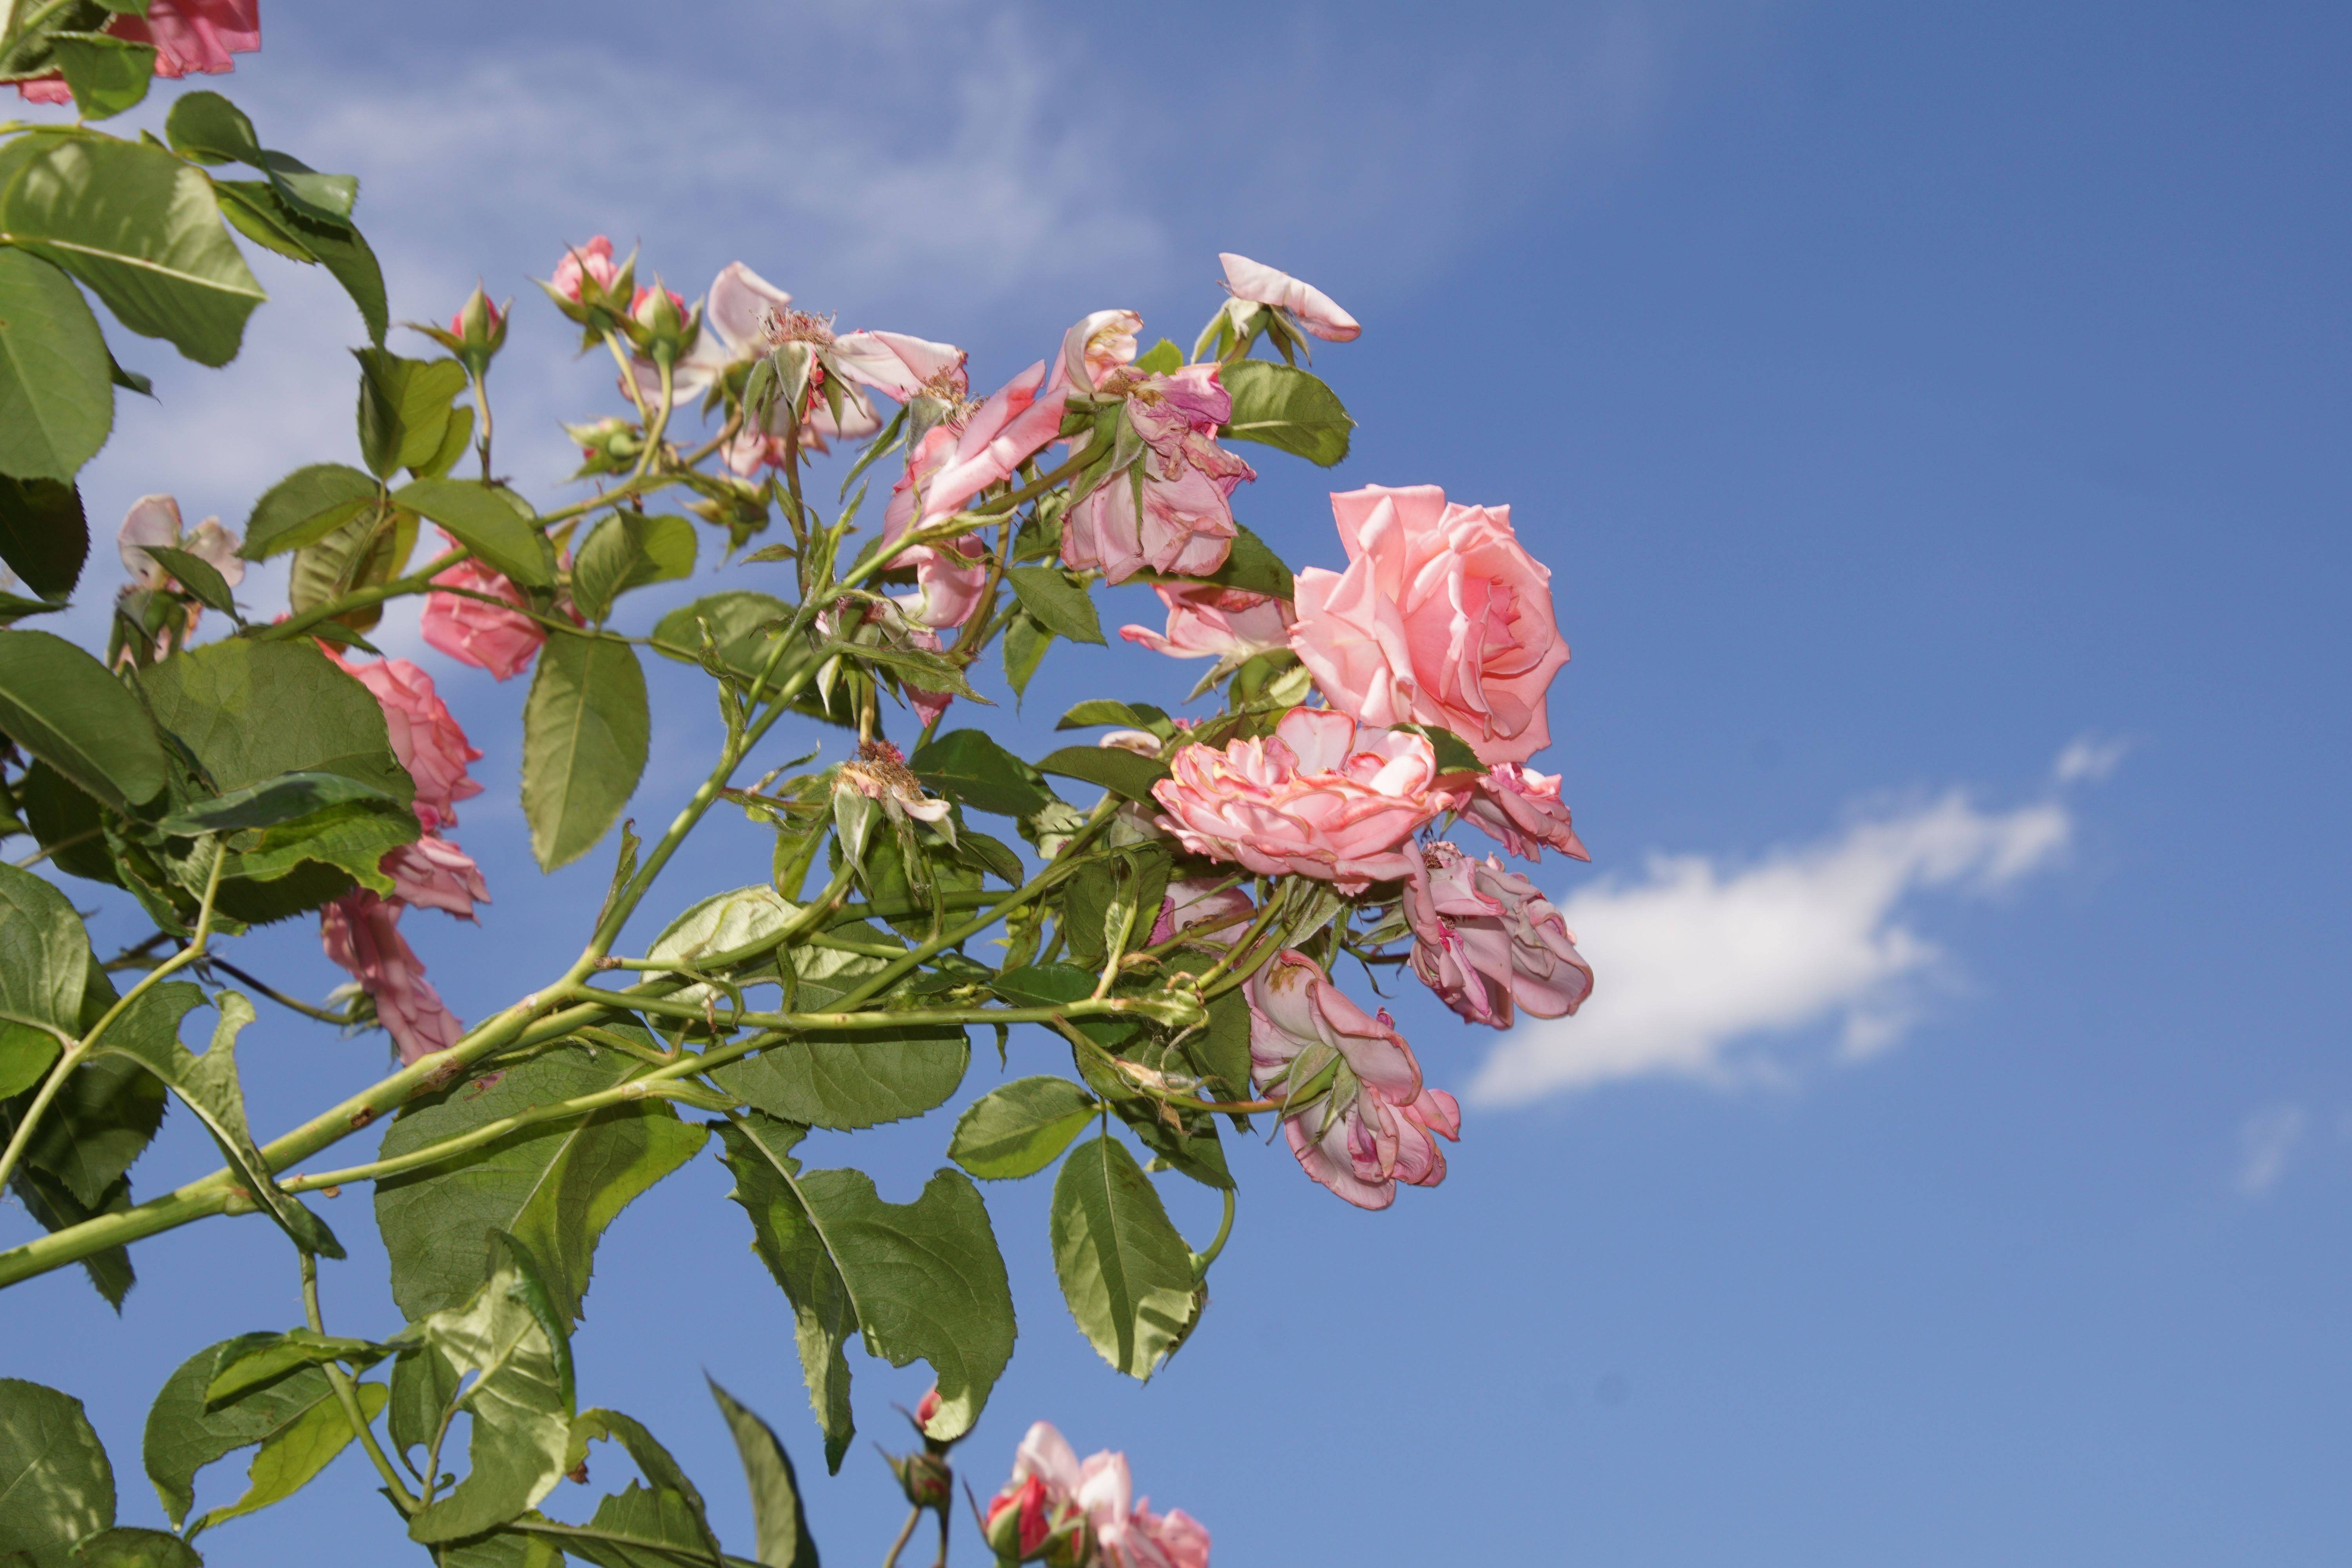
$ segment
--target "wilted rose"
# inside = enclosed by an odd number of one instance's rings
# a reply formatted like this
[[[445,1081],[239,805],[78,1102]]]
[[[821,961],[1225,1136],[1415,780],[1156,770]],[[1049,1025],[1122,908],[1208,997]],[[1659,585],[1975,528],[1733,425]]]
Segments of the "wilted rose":
[[[456,803],[481,793],[483,786],[467,773],[467,764],[484,754],[471,746],[445,703],[436,696],[431,677],[410,660],[389,658],[356,665],[328,649],[328,657],[368,688],[383,710],[393,751],[416,784],[413,809],[428,832],[457,825]]]
[[[1508,852],[1525,859],[1538,860],[1545,847],[1577,859],[1589,860],[1591,856],[1574,832],[1570,813],[1559,796],[1560,777],[1543,774],[1516,763],[1502,763],[1476,781],[1473,795],[1458,808],[1462,816],[1501,842]]]
[[[1319,290],[1276,268],[1233,253],[1220,253],[1226,288],[1234,300],[1265,305],[1288,311],[1303,330],[1322,340],[1349,342],[1359,336],[1361,329],[1356,320]]]
[[[388,852],[379,863],[379,869],[394,879],[394,900],[409,906],[438,909],[462,919],[476,920],[475,903],[490,901],[485,880],[476,862],[460,847],[436,834],[427,833],[414,842]]]
[[[1416,974],[1456,1013],[1470,1021],[1508,1029],[1519,1012],[1545,1019],[1574,1014],[1591,992],[1593,974],[1559,913],[1528,879],[1495,859],[1475,860],[1449,842],[1439,841],[1425,849],[1422,872],[1407,884],[1404,907],[1415,938],[1411,963]]]
[[[1173,658],[1236,659],[1287,647],[1289,628],[1294,618],[1289,602],[1269,595],[1208,585],[1160,584],[1152,587],[1169,611],[1165,636],[1136,624],[1120,628],[1121,638]]]
[[[352,975],[375,1004],[379,1019],[391,1036],[404,1066],[456,1045],[465,1029],[425,977],[425,968],[397,930],[401,904],[361,889],[328,903],[320,911],[322,943],[328,957]]]

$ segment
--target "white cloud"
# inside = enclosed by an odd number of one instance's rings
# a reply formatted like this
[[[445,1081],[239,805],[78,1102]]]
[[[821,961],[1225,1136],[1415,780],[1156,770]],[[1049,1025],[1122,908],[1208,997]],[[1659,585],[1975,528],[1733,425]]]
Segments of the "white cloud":
[[[1582,889],[1559,906],[1599,977],[1592,998],[1575,1018],[1525,1024],[1494,1048],[1470,1088],[1475,1100],[1504,1104],[1641,1076],[1676,1076],[1720,1085],[1784,1077],[1791,1068],[1775,1040],[1834,1021],[1841,1060],[1860,1060],[1895,1045],[1916,1020],[1919,981],[1942,954],[1900,919],[1907,899],[1927,889],[1990,894],[2053,862],[2069,843],[2072,819],[2063,805],[2045,803],[1992,814],[1957,791],[1913,810],[1864,821],[1816,843],[1781,849],[1746,868],[1726,867],[1704,856],[1656,856],[1638,881],[1605,880]]]
[[[2053,777],[2058,784],[2102,783],[2113,775],[2130,749],[2128,742],[2086,734],[2074,739],[2061,752],[2053,767]]]
[[[2231,1184],[2240,1195],[2250,1199],[2263,1196],[2277,1184],[2307,1130],[2310,1116],[2303,1106],[2282,1102],[2248,1115],[2240,1127],[2240,1162]]]

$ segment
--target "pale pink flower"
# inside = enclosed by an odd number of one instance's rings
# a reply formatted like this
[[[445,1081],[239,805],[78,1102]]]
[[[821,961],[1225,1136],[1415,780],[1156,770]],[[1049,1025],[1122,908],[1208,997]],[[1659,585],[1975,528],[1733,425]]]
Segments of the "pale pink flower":
[[[1555,622],[1549,572],[1519,545],[1507,510],[1449,504],[1438,487],[1370,488],[1332,495],[1335,518],[1350,562],[1343,574],[1312,567],[1297,574],[1292,645],[1332,705],[1371,724],[1417,722],[1445,727],[1462,737],[1485,763],[1522,762],[1549,742],[1545,693],[1570,653]]]
[[[1220,886],[1222,879],[1185,879],[1169,882],[1161,906],[1147,941],[1153,947],[1188,933],[1196,941],[1230,948],[1258,912],[1247,895],[1235,886]]]
[[[601,289],[609,289],[618,275],[618,269],[613,259],[613,246],[607,236],[596,235],[584,246],[568,249],[556,267],[551,280],[554,289],[575,303],[582,300],[583,277],[593,279]]]
[[[503,574],[475,559],[465,560],[431,579],[437,587],[464,589],[495,597],[519,608],[508,610],[453,593],[429,593],[420,617],[420,631],[428,645],[462,663],[486,670],[501,682],[528,668],[548,635],[541,624],[517,611],[528,602],[522,591]],[[444,550],[457,547],[457,542],[443,531]]]
[[[1142,321],[1138,313],[1124,309],[1093,311],[1068,329],[1052,374],[1053,388],[1074,386],[1082,393],[1093,393],[1103,377],[1133,361]]]
[[[455,843],[429,832],[415,842],[388,852],[379,863],[379,869],[394,879],[393,900],[407,905],[437,909],[465,920],[477,920],[474,904],[490,902],[485,880],[476,862]]]
[[[1540,773],[1519,763],[1503,762],[1477,780],[1473,795],[1458,808],[1461,816],[1501,842],[1511,855],[1539,861],[1542,848],[1547,847],[1573,858],[1589,861],[1591,856],[1574,831],[1570,810],[1560,799],[1560,777]]]
[[[1415,973],[1448,1006],[1467,1020],[1508,1029],[1518,1013],[1547,1019],[1574,1014],[1591,994],[1594,977],[1560,915],[1528,879],[1491,856],[1481,863],[1448,842],[1438,841],[1424,850],[1423,871],[1406,886],[1404,909],[1416,938],[1411,963]]]
[[[1186,465],[1174,479],[1166,479],[1139,463],[1135,469],[1116,475],[1065,514],[1060,559],[1074,570],[1097,570],[1114,585],[1146,569],[1172,575],[1204,577],[1223,567],[1236,531],[1228,499],[1236,480],[1213,479],[1200,469]]]
[[[1289,602],[1272,595],[1208,585],[1161,584],[1152,586],[1169,612],[1165,636],[1136,624],[1121,627],[1121,638],[1173,658],[1237,659],[1286,647],[1293,615]]]
[[[841,335],[833,344],[833,359],[844,377],[881,392],[901,404],[924,395],[959,405],[969,395],[965,351],[949,344],[934,342],[900,333],[867,331]]]
[[[898,553],[895,564],[916,570],[919,593],[899,602],[911,622],[929,627],[954,627],[971,616],[985,587],[988,574],[981,560],[983,547],[976,538],[959,538],[936,545],[915,545]],[[930,429],[909,455],[905,471],[896,483],[884,519],[883,543],[894,544],[917,523],[919,506],[929,499],[940,473],[952,462],[960,434],[952,426],[941,425]]]
[[[394,753],[415,783],[415,813],[428,832],[457,825],[456,803],[481,793],[483,786],[467,773],[467,764],[484,754],[471,745],[444,702],[436,696],[430,675],[407,659],[387,658],[363,665],[352,663],[329,648],[326,655],[369,689],[383,709]]]
[[[1039,361],[963,418],[933,426],[911,453],[884,515],[884,543],[895,543],[914,528],[950,517],[988,487],[1009,480],[1019,468],[1055,437],[1065,395],[1056,390],[1039,395],[1046,367]],[[909,610],[910,618],[936,629],[961,626],[976,606],[986,582],[986,568],[978,563],[983,547],[976,538],[961,538],[935,545],[918,545],[898,553],[896,562],[917,570],[920,598]]]
[[[101,31],[130,42],[152,44],[157,51],[153,70],[156,77],[176,79],[191,73],[223,74],[234,69],[233,53],[257,51],[260,47],[259,0],[149,0],[144,17],[118,12],[106,17]],[[61,75],[54,74],[17,84],[22,97],[35,102],[67,103],[72,99]]]
[[[1351,896],[1374,882],[1411,877],[1418,864],[1408,842],[1416,829],[1455,803],[1455,795],[1437,787],[1433,752],[1423,736],[1358,725],[1339,711],[1301,709],[1286,713],[1271,737],[1238,739],[1221,749],[1197,744],[1181,747],[1170,758],[1172,776],[1153,785],[1153,796],[1168,813],[1158,823],[1192,852],[1236,863],[1262,875],[1295,874],[1328,881]]]
[[[1224,271],[1224,286],[1234,299],[1287,310],[1303,330],[1325,341],[1349,342],[1359,336],[1361,329],[1356,320],[1319,290],[1279,270],[1231,252],[1219,254]]]
[[[1068,1565],[1089,1561],[1087,1542],[1090,1536],[1099,1568],[1208,1568],[1211,1536],[1198,1521],[1178,1510],[1162,1516],[1150,1510],[1149,1499],[1133,1499],[1130,1472],[1123,1453],[1102,1450],[1080,1463],[1066,1440],[1049,1422],[1034,1423],[1017,1449],[1012,1479],[992,1502],[983,1529],[1001,1558]]]
[[[145,548],[152,545],[183,550],[212,564],[232,588],[241,584],[247,564],[237,553],[240,540],[215,517],[207,517],[192,531],[183,531],[181,514],[175,499],[166,493],[142,497],[128,510],[118,533],[118,552],[137,586],[149,589],[177,587],[178,584]]]
[[[1093,1531],[1102,1568],[1208,1568],[1210,1538],[1206,1529],[1179,1509],[1163,1517],[1150,1510],[1148,1499],[1133,1500],[1131,1476],[1123,1452],[1103,1451],[1088,1458],[1081,1467],[1076,1498]]]
[[[380,1021],[391,1035],[404,1066],[455,1046],[465,1031],[462,1023],[450,1012],[425,975],[425,968],[397,929],[402,904],[361,889],[324,905],[320,914],[322,943],[329,958],[352,974],[375,1004]]]
[[[1307,1174],[1345,1200],[1365,1209],[1385,1209],[1393,1200],[1396,1183],[1433,1187],[1445,1177],[1446,1163],[1432,1134],[1459,1139],[1459,1111],[1452,1095],[1424,1087],[1417,1061],[1385,1009],[1368,1016],[1331,982],[1320,964],[1297,951],[1284,951],[1244,987],[1250,1009],[1253,1075],[1268,1099],[1306,1092],[1328,1071],[1328,1089],[1284,1117],[1284,1133]]]

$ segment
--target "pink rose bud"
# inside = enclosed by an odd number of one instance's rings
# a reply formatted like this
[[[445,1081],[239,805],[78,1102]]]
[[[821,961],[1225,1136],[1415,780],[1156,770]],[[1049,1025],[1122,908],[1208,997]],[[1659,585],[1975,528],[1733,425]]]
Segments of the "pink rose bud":
[[[1452,505],[1437,487],[1373,488],[1332,495],[1335,519],[1350,563],[1342,574],[1313,567],[1297,574],[1292,645],[1333,707],[1370,724],[1428,723],[1454,731],[1488,764],[1524,761],[1550,742],[1545,699],[1553,678],[1570,657],[1554,618],[1549,571],[1518,544],[1507,509]]]
[[[583,282],[593,284],[599,297],[611,289],[619,271],[613,260],[613,247],[608,237],[597,234],[583,247],[569,248],[557,266],[551,284],[555,292],[573,303],[583,303]]]
[[[1289,602],[1267,595],[1209,585],[1191,586],[1158,584],[1152,587],[1169,611],[1165,636],[1133,624],[1120,628],[1121,638],[1171,657],[1181,658],[1214,658],[1234,660],[1286,647],[1294,616]]]
[[[1348,342],[1359,336],[1361,329],[1356,320],[1320,291],[1279,270],[1233,253],[1221,253],[1220,260],[1224,268],[1224,286],[1235,300],[1262,304],[1288,311],[1303,330],[1325,341]]]
[[[430,676],[409,660],[386,658],[366,665],[354,665],[329,648],[326,656],[368,688],[383,710],[393,752],[416,784],[413,809],[428,831],[457,825],[456,802],[480,794],[483,786],[467,773],[467,764],[484,754],[467,742],[466,736],[436,692]]]
[[[1285,714],[1272,737],[1238,739],[1221,749],[1200,744],[1182,747],[1171,759],[1172,776],[1153,785],[1153,795],[1166,813],[1158,823],[1193,853],[1239,864],[1262,875],[1294,874],[1330,881],[1341,893],[1358,894],[1372,882],[1409,878],[1418,867],[1408,843],[1415,830],[1455,804],[1457,795],[1436,787],[1436,764],[1431,744],[1421,735],[1359,726],[1343,713],[1300,708]]]
[[[404,1066],[456,1045],[465,1029],[425,977],[425,967],[397,930],[402,905],[361,889],[334,900],[320,910],[321,939],[328,958],[352,974],[375,1005],[380,1021],[391,1035]]]
[[[928,1431],[929,1425],[940,1409],[943,1401],[936,1385],[926,1393],[917,1406],[914,1418],[918,1426]]]
[[[1283,1119],[1285,1134],[1306,1173],[1346,1201],[1369,1210],[1391,1205],[1397,1183],[1433,1187],[1445,1177],[1445,1161],[1431,1134],[1458,1139],[1460,1113],[1452,1096],[1424,1087],[1417,1061],[1385,1010],[1368,1016],[1307,954],[1285,950],[1244,987],[1251,1013],[1252,1073],[1268,1098],[1299,1097],[1300,1103]]]
[[[1427,847],[1422,873],[1407,884],[1404,910],[1416,939],[1411,960],[1415,974],[1464,1019],[1507,1029],[1519,1011],[1544,1019],[1574,1014],[1591,993],[1593,972],[1577,950],[1561,916],[1528,879],[1491,857],[1482,863],[1445,841]]]
[[[1559,797],[1560,777],[1542,774],[1517,763],[1503,763],[1477,781],[1474,795],[1459,808],[1462,816],[1501,842],[1508,852],[1526,860],[1539,860],[1542,848],[1547,847],[1573,858],[1589,861],[1591,856],[1574,832],[1570,811]]]
[[[477,375],[482,374],[492,357],[503,347],[507,331],[507,309],[490,300],[478,284],[450,321],[447,333],[454,343],[446,344]]]
[[[1055,1494],[1041,1479],[1032,1477],[1008,1486],[992,1499],[983,1519],[983,1534],[1002,1563],[1042,1563],[1048,1568],[1081,1568],[1092,1559],[1092,1540],[1085,1515],[1073,1498]]]
[[[683,321],[689,310],[681,295],[659,286],[658,282],[654,286],[639,286],[631,300],[630,316],[640,325],[649,329],[674,328]],[[662,309],[664,300],[667,306],[667,311]]]

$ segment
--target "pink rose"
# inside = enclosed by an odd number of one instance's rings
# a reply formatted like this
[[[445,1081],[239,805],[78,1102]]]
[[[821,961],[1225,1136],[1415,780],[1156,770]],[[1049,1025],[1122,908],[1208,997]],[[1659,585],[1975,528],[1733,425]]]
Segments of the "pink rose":
[[[1226,289],[1234,299],[1287,310],[1303,330],[1325,341],[1349,342],[1360,335],[1360,328],[1357,321],[1320,291],[1279,270],[1233,253],[1220,253]]]
[[[613,260],[613,247],[608,237],[597,234],[583,247],[569,248],[555,268],[551,281],[554,289],[575,303],[582,300],[583,277],[593,280],[602,290],[609,289],[619,272]]]
[[[1225,563],[1235,531],[1228,499],[1235,479],[1219,480],[1189,465],[1173,479],[1166,479],[1141,464],[1129,472],[1116,475],[1065,514],[1061,547],[1061,561],[1074,570],[1098,570],[1114,585],[1146,569],[1168,574],[1198,577],[1214,573]]]
[[[480,794],[483,786],[468,775],[467,764],[484,754],[468,743],[464,733],[435,690],[432,678],[410,660],[391,658],[357,666],[330,649],[327,656],[368,688],[383,710],[393,750],[415,784],[415,812],[428,832],[456,825],[455,802]]]
[[[736,367],[754,362],[764,351],[765,323],[789,308],[793,296],[771,284],[738,260],[722,268],[705,296],[700,330],[687,353],[673,369],[673,396],[680,407],[721,381]],[[659,396],[658,368],[640,359],[632,366],[642,396],[650,404]],[[737,469],[747,476],[758,467],[756,458],[751,468]],[[756,441],[762,433],[755,431],[745,434]]]
[[[352,974],[376,1005],[379,1019],[394,1039],[402,1063],[407,1065],[456,1045],[465,1030],[425,976],[425,967],[397,930],[401,906],[361,889],[333,900],[320,910],[321,939],[327,956]]]
[[[1235,886],[1220,887],[1219,879],[1188,879],[1169,882],[1161,907],[1146,943],[1155,947],[1189,932],[1197,941],[1230,948],[1258,912],[1247,895]]]
[[[1272,737],[1238,739],[1221,749],[1197,744],[1182,747],[1171,757],[1172,776],[1153,785],[1153,795],[1167,813],[1158,823],[1192,852],[1239,864],[1262,875],[1295,874],[1330,881],[1344,894],[1359,893],[1372,882],[1410,877],[1418,858],[1404,847],[1416,829],[1455,803],[1456,795],[1435,787],[1435,761],[1428,741],[1418,735],[1362,726],[1337,711],[1295,709],[1284,716]]]
[[[1213,437],[1231,416],[1231,397],[1219,381],[1216,364],[1186,365],[1171,374],[1150,374],[1138,378],[1131,369],[1105,377],[1105,387],[1126,390],[1129,422],[1160,460],[1156,467],[1161,477],[1173,479],[1187,464],[1219,480],[1254,479],[1256,476],[1245,460],[1214,444]]]
[[[118,13],[108,16],[101,30],[125,41],[153,44],[157,51],[153,75],[176,79],[191,73],[223,74],[234,69],[233,53],[257,51],[260,47],[258,0],[150,0],[144,17]],[[72,100],[60,74],[18,83],[21,97],[35,102],[67,103]]]
[[[1433,1186],[1443,1181],[1447,1165],[1431,1134],[1459,1140],[1459,1111],[1453,1096],[1424,1087],[1417,1061],[1385,1010],[1369,1016],[1330,982],[1323,968],[1303,953],[1285,950],[1247,983],[1253,1075],[1268,1099],[1305,1091],[1328,1071],[1328,1087],[1285,1117],[1283,1130],[1307,1174],[1350,1204],[1368,1209],[1385,1209],[1393,1200],[1396,1183]]]
[[[1192,586],[1153,584],[1153,589],[1170,612],[1164,637],[1135,624],[1120,628],[1121,638],[1173,658],[1238,659],[1287,646],[1289,629],[1294,618],[1289,602],[1266,595],[1208,585]]]
[[[1181,1510],[1172,1510],[1164,1517],[1150,1510],[1148,1499],[1133,1500],[1130,1473],[1123,1452],[1105,1451],[1090,1457],[1081,1468],[1076,1497],[1095,1536],[1102,1568],[1208,1568],[1210,1541],[1208,1531]]]
[[[1082,393],[1092,393],[1108,374],[1132,362],[1136,353],[1136,336],[1142,325],[1141,316],[1129,310],[1095,310],[1067,330],[1053,373],[1052,388],[1073,386]]]
[[[1590,861],[1590,855],[1573,830],[1570,813],[1559,797],[1560,777],[1542,774],[1516,763],[1502,763],[1477,780],[1474,795],[1459,808],[1462,816],[1501,842],[1511,855],[1538,861],[1545,846],[1576,859]]]
[[[1520,547],[1507,509],[1450,505],[1438,487],[1372,488],[1332,495],[1335,518],[1350,562],[1343,574],[1311,568],[1297,574],[1292,646],[1334,706],[1371,724],[1423,723],[1452,729],[1486,763],[1522,762],[1550,742],[1544,700],[1552,678],[1570,657],[1555,621],[1547,570]]]
[[[1046,371],[1041,361],[1007,384],[964,419],[933,426],[911,454],[884,516],[884,543],[895,543],[912,529],[952,516],[986,488],[1010,479],[1017,468],[1054,438],[1060,422],[1064,394],[1037,395]],[[909,617],[936,629],[961,626],[975,609],[986,581],[986,568],[977,563],[983,550],[978,539],[964,538],[936,545],[919,545],[899,553],[896,563],[916,568],[920,593]]]
[[[888,331],[858,331],[837,337],[833,346],[835,362],[844,377],[878,391],[902,404],[922,395],[960,405],[969,395],[965,352],[953,346]]]
[[[1519,1011],[1542,1019],[1573,1015],[1591,992],[1593,975],[1560,915],[1528,879],[1491,857],[1481,863],[1447,842],[1439,841],[1424,850],[1423,873],[1407,883],[1404,908],[1416,939],[1411,963],[1418,977],[1465,1019],[1508,1029]]]
[[[970,617],[985,588],[988,572],[981,561],[983,547],[978,539],[961,538],[936,545],[917,545],[900,552],[894,563],[916,570],[919,593],[899,601],[911,622],[929,627],[954,627]],[[960,434],[950,425],[932,427],[910,455],[884,515],[883,543],[894,544],[917,524],[919,506],[930,500],[940,474],[952,461]]]
[[[391,900],[411,906],[438,909],[464,920],[476,921],[475,903],[489,901],[486,882],[476,862],[456,844],[430,832],[416,841],[387,853],[379,864],[379,869],[393,879],[395,888]]]
[[[420,617],[420,628],[425,643],[459,662],[486,670],[501,682],[528,668],[548,635],[541,624],[529,616],[454,593],[429,593]],[[528,603],[521,590],[502,574],[474,559],[466,560],[432,578],[436,586],[491,595],[519,608]],[[457,548],[457,542],[443,531],[445,549]]]
[[[1013,1477],[988,1510],[983,1528],[1001,1560],[1069,1564],[1088,1562],[1088,1538],[1098,1554],[1090,1559],[1101,1568],[1208,1568],[1209,1531],[1180,1510],[1161,1516],[1150,1510],[1148,1500],[1133,1500],[1131,1477],[1124,1454],[1101,1450],[1080,1464],[1069,1444],[1049,1422],[1034,1423],[1017,1450]]]

